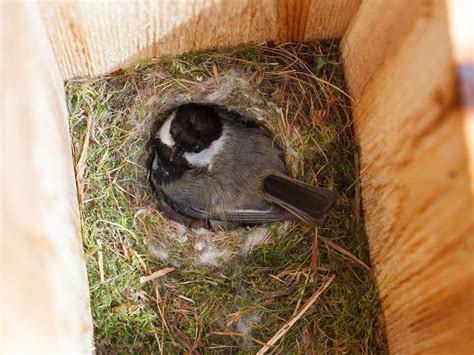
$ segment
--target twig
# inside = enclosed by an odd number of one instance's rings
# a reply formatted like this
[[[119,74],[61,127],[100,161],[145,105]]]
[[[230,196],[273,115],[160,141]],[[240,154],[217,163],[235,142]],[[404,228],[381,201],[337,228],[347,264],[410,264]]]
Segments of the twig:
[[[220,86],[220,75],[217,67],[216,64],[213,64],[212,67],[213,74],[215,78],[217,88],[218,87]]]
[[[226,326],[229,327],[233,324],[239,320],[245,315],[249,313],[254,311],[257,308],[255,307],[249,307],[247,308],[241,309],[238,311],[234,313],[230,314],[226,322]]]
[[[209,333],[208,335],[227,336],[233,336],[248,337],[254,341],[256,343],[260,345],[265,346],[269,345],[269,344],[259,340],[246,334],[241,333],[237,332],[220,331],[216,331]]]
[[[104,269],[103,260],[102,243],[100,239],[97,239],[98,251],[98,260],[100,277],[101,283],[105,282],[105,274]]]
[[[153,334],[155,338],[157,341],[158,347],[161,355],[163,354],[163,348],[161,344],[162,340],[161,342],[156,332],[154,330]]]
[[[170,333],[170,332],[164,313],[164,304],[161,298],[161,296],[159,290],[159,286],[157,285],[155,286],[156,300],[157,306],[159,314],[161,318],[161,321],[168,333]]]
[[[321,237],[321,238],[325,244],[335,250],[348,257],[364,268],[371,272],[371,271],[370,267],[366,265],[366,264],[351,253],[338,245],[335,243],[325,238]]]
[[[193,304],[197,303],[193,300],[189,298],[182,295],[179,295],[178,297]]]
[[[318,264],[318,229],[316,226],[314,229],[314,233],[311,234],[311,268],[312,272],[316,273],[317,272]]]
[[[317,355],[317,349],[315,340],[316,336],[315,321],[311,322],[308,328],[307,347],[310,351],[309,354],[313,355]]]
[[[276,342],[286,334],[289,330],[304,314],[315,302],[319,297],[327,288],[331,283],[335,277],[335,275],[330,276],[325,282],[302,307],[295,316],[294,316],[287,322],[283,326],[267,343],[267,344],[260,349],[257,355],[261,355],[266,353]]]
[[[78,161],[76,165],[76,178],[78,201],[80,206],[83,207],[84,197],[84,174],[86,166],[85,162],[86,162],[88,148],[89,146],[91,129],[92,125],[92,119],[89,114],[87,117],[87,122],[86,131],[84,135],[83,143],[81,153]]]
[[[138,260],[141,266],[144,271],[149,273],[151,271],[150,269],[138,253],[133,249],[131,249],[133,253]]]
[[[130,258],[128,252],[127,246],[126,246],[125,242],[121,241],[122,248],[123,250],[124,258],[128,261],[130,261]]]
[[[311,272],[309,269],[308,271],[305,275],[305,281],[303,286],[300,290],[300,295],[296,304],[294,311],[292,315],[293,316],[298,312],[300,305],[303,299],[306,288],[309,281],[310,280]]]
[[[143,283],[150,281],[163,276],[175,270],[175,268],[173,267],[167,267],[169,268],[165,268],[152,273],[151,275],[145,276],[140,277],[140,282]]]
[[[361,205],[360,194],[361,190],[360,177],[360,164],[358,152],[354,152],[354,162],[355,182],[354,203],[354,212],[357,226],[358,225],[360,224],[360,209]]]

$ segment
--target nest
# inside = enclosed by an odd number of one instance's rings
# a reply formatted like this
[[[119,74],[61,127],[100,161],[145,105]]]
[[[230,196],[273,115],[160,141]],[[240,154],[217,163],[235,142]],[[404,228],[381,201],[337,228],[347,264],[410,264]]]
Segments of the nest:
[[[360,187],[358,179],[358,150],[353,137],[350,113],[350,99],[344,91],[343,74],[336,43],[309,42],[276,46],[259,45],[184,55],[176,58],[161,58],[101,77],[72,80],[66,84],[85,252],[89,276],[97,352],[227,353],[232,352],[345,352],[380,353],[386,351],[384,332],[379,317],[379,304],[376,286],[369,265],[368,249],[360,206]],[[189,101],[214,103],[242,113],[264,125],[273,135],[283,150],[290,175],[308,183],[334,188],[340,196],[337,206],[322,228],[314,229],[292,221],[233,230],[193,230],[163,218],[157,207],[158,202],[147,181],[147,158],[146,143],[164,117],[173,107]]]

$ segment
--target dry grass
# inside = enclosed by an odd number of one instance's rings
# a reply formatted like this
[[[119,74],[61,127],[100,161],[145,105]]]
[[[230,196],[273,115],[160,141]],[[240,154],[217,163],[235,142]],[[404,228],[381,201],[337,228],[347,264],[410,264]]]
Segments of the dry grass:
[[[379,305],[376,287],[369,268],[367,242],[361,221],[357,150],[352,133],[349,98],[344,92],[344,80],[335,43],[298,43],[271,47],[262,45],[186,55],[146,63],[102,77],[73,80],[66,84],[74,148],[84,243],[89,274],[97,351],[101,353],[117,352],[122,353],[255,353],[273,337],[275,343],[268,351],[276,353],[386,353],[386,343],[378,319]],[[341,194],[338,204],[324,227],[316,230],[294,223],[282,223],[250,229],[206,231],[189,230],[162,218],[146,178],[146,142],[153,128],[173,106],[190,100],[215,102],[242,112],[264,123],[284,150],[288,167],[292,175],[304,181],[333,188]],[[323,285],[328,288],[314,299],[314,305],[304,308]],[[279,339],[274,337],[283,326],[292,323]],[[330,285],[326,282],[333,274],[334,279]]]

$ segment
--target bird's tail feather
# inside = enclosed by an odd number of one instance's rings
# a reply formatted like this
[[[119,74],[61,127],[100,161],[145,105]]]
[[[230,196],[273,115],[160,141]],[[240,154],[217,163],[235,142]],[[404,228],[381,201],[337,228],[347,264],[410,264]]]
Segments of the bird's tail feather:
[[[266,177],[263,183],[263,190],[265,199],[282,207],[306,223],[313,225],[320,225],[322,224],[337,200],[337,194],[333,191],[327,189],[306,184],[279,173],[275,173]]]

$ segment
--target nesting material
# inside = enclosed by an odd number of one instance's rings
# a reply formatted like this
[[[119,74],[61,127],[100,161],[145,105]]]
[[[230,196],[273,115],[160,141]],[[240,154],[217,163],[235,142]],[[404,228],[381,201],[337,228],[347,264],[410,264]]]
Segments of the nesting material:
[[[84,244],[89,276],[97,352],[227,353],[232,352],[343,352],[382,353],[386,351],[384,335],[379,316],[379,303],[375,284],[369,268],[368,249],[360,210],[357,149],[352,132],[349,97],[344,92],[343,74],[335,43],[318,43],[314,42],[271,46],[262,45],[187,55],[145,63],[98,78],[88,78],[69,81],[66,86],[69,107]],[[232,230],[193,230],[162,218],[147,179],[146,165],[148,156],[145,146],[152,133],[173,107],[189,101],[212,102],[243,113],[265,125],[283,148],[291,176],[306,182],[332,188],[340,194],[338,203],[325,225],[317,230],[292,222]]]

